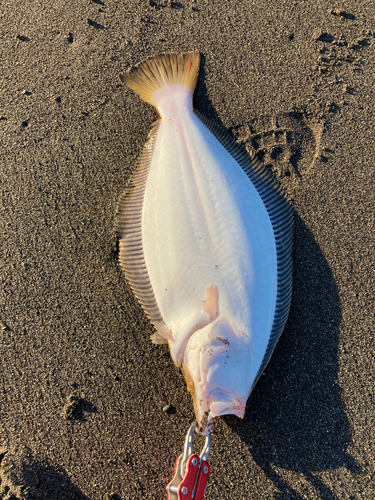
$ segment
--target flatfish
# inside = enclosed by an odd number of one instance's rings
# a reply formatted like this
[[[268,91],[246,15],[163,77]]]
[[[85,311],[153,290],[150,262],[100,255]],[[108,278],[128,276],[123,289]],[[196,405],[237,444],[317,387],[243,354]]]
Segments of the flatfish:
[[[214,416],[233,414],[243,418],[247,399],[269,360],[284,327],[290,307],[292,284],[292,265],[291,261],[293,226],[292,210],[277,182],[255,156],[251,155],[221,127],[211,122],[193,109],[192,99],[200,64],[199,52],[194,51],[183,53],[165,53],[151,57],[120,76],[123,83],[157,108],[161,118],[153,127],[129,186],[119,200],[116,227],[119,243],[119,259],[130,285],[156,330],[152,337],[154,344],[168,343],[173,361],[182,368],[194,403],[198,431],[208,434]]]

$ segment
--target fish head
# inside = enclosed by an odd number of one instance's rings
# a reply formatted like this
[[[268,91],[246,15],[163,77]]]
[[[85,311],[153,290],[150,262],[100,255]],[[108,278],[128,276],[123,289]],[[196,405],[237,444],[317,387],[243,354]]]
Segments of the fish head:
[[[251,390],[250,363],[249,347],[246,335],[232,321],[220,315],[216,320],[196,331],[190,338],[186,346],[183,361],[183,367],[188,389],[192,393],[197,421],[197,430],[205,435],[209,429],[209,424],[215,416],[230,414],[243,418],[245,411],[246,402]]]

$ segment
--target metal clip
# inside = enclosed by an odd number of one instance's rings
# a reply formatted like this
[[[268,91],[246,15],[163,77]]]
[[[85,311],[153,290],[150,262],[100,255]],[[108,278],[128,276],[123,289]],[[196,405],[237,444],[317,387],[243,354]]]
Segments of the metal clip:
[[[210,472],[210,467],[207,460],[210,449],[211,438],[210,434],[207,435],[204,447],[200,456],[193,454],[193,436],[195,428],[195,423],[193,423],[188,430],[185,441],[184,452],[178,458],[176,462],[174,476],[166,488],[168,496],[168,500],[202,500],[207,484]]]

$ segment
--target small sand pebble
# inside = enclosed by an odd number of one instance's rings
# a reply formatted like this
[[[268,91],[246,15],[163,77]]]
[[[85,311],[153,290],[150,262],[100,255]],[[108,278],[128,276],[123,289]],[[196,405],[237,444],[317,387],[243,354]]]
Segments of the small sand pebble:
[[[82,403],[83,402],[82,398],[81,398],[77,396],[72,394],[68,396],[66,404],[64,406],[62,414],[63,418],[67,420],[72,420],[75,416],[75,414],[77,410]]]

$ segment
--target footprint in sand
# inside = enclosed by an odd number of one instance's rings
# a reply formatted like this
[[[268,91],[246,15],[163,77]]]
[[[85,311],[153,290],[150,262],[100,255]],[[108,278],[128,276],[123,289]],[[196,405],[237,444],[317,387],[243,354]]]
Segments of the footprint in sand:
[[[249,151],[255,152],[258,157],[272,172],[278,179],[290,178],[294,180],[301,180],[306,173],[312,168],[316,160],[321,159],[321,141],[325,123],[320,119],[309,114],[304,111],[293,111],[273,117],[264,117],[256,119],[232,129],[233,133],[239,142],[244,144]]]

